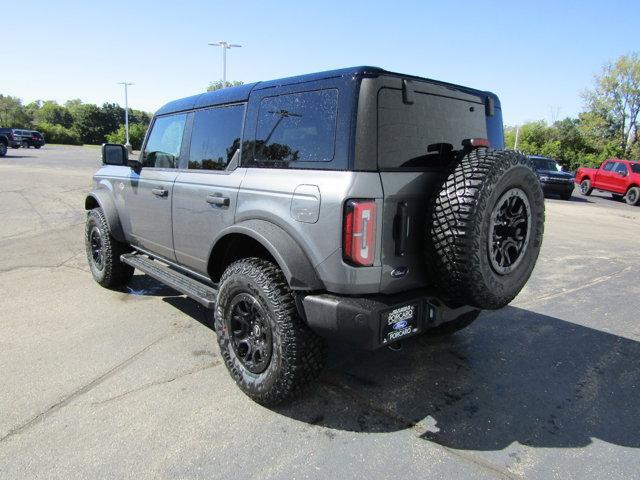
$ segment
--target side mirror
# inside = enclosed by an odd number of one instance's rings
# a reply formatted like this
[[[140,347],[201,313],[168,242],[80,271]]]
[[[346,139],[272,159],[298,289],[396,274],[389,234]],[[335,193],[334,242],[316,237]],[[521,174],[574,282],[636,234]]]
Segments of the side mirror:
[[[120,144],[112,144],[106,143],[102,145],[102,163],[106,165],[110,165],[125,166],[129,164],[128,152],[125,146]]]

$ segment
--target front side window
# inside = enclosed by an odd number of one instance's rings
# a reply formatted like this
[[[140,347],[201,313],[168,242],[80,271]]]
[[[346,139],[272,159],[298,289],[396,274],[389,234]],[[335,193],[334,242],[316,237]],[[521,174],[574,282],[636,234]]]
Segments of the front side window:
[[[617,173],[624,174],[626,175],[628,172],[626,165],[623,163],[618,162],[615,168],[615,172]]]
[[[181,114],[177,115],[170,115],[156,118],[154,122],[146,145],[143,154],[143,166],[155,168],[177,168],[182,142],[186,118],[186,114]]]
[[[338,93],[337,89],[322,90],[289,94],[264,98],[261,102],[259,110],[254,154],[256,163],[267,166],[285,166],[293,162],[329,162],[334,158],[337,113]]]
[[[244,111],[244,105],[233,105],[231,106],[214,108],[195,112],[194,117],[188,165],[188,169],[213,170],[224,170],[239,149]]]
[[[606,171],[611,171],[613,168],[616,162],[608,162],[604,165],[603,170]]]

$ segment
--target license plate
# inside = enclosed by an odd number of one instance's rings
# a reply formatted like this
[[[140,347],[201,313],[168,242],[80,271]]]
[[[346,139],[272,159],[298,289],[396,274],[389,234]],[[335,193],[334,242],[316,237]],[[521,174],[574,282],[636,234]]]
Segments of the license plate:
[[[382,344],[388,344],[418,332],[417,322],[418,323],[419,304],[409,304],[383,313],[381,318],[382,324]]]

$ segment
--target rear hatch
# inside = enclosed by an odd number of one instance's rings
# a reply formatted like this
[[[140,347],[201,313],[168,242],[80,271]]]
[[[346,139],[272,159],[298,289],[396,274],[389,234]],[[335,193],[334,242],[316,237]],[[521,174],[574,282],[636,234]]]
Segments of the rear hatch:
[[[499,102],[495,95],[452,85],[393,76],[382,76],[375,79],[363,80],[361,90],[359,114],[368,115],[367,129],[371,138],[375,127],[377,145],[357,145],[355,162],[371,161],[372,156],[376,156],[376,167],[380,174],[384,194],[382,219],[382,232],[380,256],[382,270],[380,290],[386,294],[424,286],[438,279],[428,279],[423,252],[427,202],[442,179],[448,165],[462,150],[464,141],[480,138],[489,140],[492,148],[503,148],[503,129]],[[364,138],[360,118],[356,141]]]

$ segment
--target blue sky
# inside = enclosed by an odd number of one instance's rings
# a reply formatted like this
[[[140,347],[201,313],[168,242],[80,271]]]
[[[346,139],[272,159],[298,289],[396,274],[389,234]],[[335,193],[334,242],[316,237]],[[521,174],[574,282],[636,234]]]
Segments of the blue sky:
[[[167,101],[203,91],[211,80],[221,78],[221,50],[206,43],[223,39],[244,45],[228,53],[228,78],[248,82],[354,65],[369,65],[494,91],[501,97],[505,124],[517,124],[527,120],[562,118],[579,113],[583,104],[579,93],[592,85],[593,76],[606,61],[639,49],[640,10],[636,1],[532,1],[526,2],[458,1],[414,1],[390,2],[325,0],[321,2],[289,1],[122,1],[96,2],[61,0],[44,2],[31,0],[26,8],[35,14],[2,22],[0,54],[0,93],[21,97],[26,102],[36,99],[52,99],[62,102],[73,97],[99,104],[106,101],[124,103],[122,89],[116,82],[124,80],[135,82],[129,94],[131,107],[153,111]],[[5,15],[12,9],[2,8]]]

